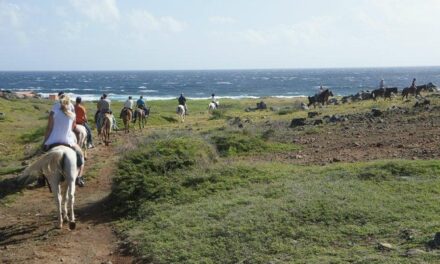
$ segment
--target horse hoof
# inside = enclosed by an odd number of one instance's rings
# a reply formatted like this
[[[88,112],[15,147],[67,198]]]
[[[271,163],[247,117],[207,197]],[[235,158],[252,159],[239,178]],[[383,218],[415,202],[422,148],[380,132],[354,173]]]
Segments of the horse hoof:
[[[70,230],[74,230],[76,227],[76,222],[70,222],[69,224],[69,228]]]

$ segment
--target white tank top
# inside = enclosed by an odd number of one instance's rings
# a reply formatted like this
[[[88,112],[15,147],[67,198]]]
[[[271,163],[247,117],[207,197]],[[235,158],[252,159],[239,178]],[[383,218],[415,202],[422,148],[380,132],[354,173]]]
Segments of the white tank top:
[[[72,146],[77,143],[75,134],[72,130],[72,126],[75,119],[75,114],[73,111],[71,117],[68,116],[61,111],[59,103],[52,108],[53,116],[53,128],[48,138],[44,144],[49,146],[56,143],[63,144],[67,144]],[[70,105],[68,109],[71,109]]]

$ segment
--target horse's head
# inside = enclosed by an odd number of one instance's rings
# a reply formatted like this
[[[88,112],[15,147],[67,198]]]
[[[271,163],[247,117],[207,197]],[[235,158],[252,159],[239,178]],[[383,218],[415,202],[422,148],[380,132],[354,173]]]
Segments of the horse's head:
[[[333,91],[327,90],[329,95],[330,96],[334,96],[332,92]]]

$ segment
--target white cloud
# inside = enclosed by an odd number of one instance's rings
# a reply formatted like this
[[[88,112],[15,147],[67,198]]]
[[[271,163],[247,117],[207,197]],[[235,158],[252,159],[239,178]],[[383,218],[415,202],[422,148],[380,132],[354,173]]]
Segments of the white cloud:
[[[66,39],[70,40],[79,39],[84,29],[88,27],[88,24],[80,22],[72,22],[68,21],[64,23],[64,27],[62,33],[62,34]]]
[[[184,31],[187,26],[185,22],[180,21],[170,16],[157,17],[145,10],[132,10],[128,16],[129,23],[131,27],[136,33],[141,34],[145,34],[149,32],[155,31],[160,32],[171,32],[175,33]]]
[[[307,20],[291,25],[277,25],[271,28],[259,29],[248,29],[238,35],[242,36],[242,39],[253,45],[286,45],[286,46],[318,44],[328,43],[331,38],[330,36],[335,26],[335,21],[328,17],[314,17]]]
[[[120,20],[120,13],[115,0],[70,0],[71,3],[76,10],[90,19],[97,22],[106,23],[114,23]]]
[[[236,22],[236,20],[234,18],[222,16],[213,16],[209,18],[209,21],[214,24],[222,25],[235,24]]]
[[[19,28],[22,24],[22,20],[23,18],[21,13],[21,9],[19,5],[15,4],[8,3],[3,1],[0,1],[0,28],[6,28],[10,27],[15,28]]]

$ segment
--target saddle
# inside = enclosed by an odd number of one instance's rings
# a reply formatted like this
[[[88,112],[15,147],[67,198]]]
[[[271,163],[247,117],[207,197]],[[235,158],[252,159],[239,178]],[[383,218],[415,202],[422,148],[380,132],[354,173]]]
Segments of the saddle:
[[[59,146],[63,146],[68,147],[75,151],[77,158],[77,167],[81,167],[84,163],[83,162],[83,156],[82,152],[81,152],[67,144],[57,143],[55,143],[48,146],[44,149],[46,152],[55,147]]]

